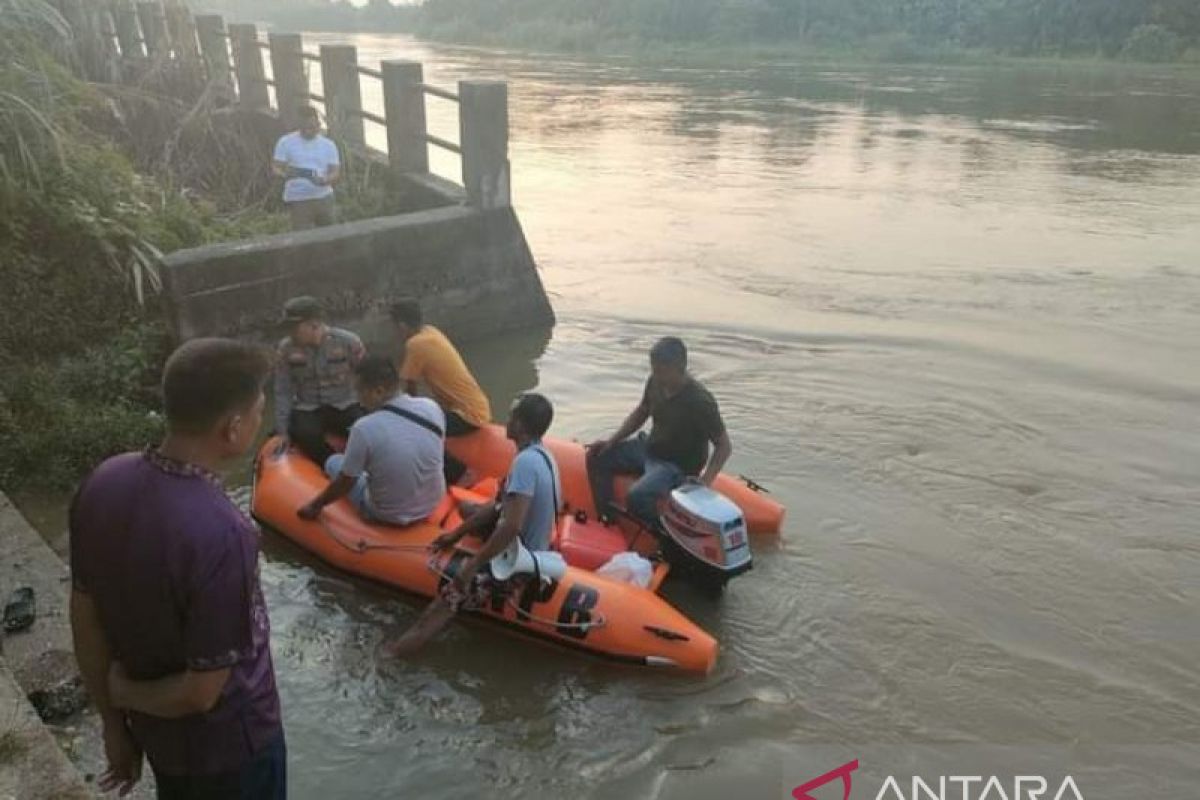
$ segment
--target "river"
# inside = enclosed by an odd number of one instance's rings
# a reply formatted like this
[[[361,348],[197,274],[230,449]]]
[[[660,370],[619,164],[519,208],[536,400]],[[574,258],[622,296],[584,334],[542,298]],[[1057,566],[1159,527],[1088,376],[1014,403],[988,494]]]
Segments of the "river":
[[[676,587],[670,598],[720,639],[723,654],[713,675],[699,681],[631,671],[460,625],[413,662],[379,660],[376,645],[415,617],[416,606],[335,574],[268,533],[263,575],[271,611],[296,798],[455,797],[786,797],[794,761],[817,747],[1005,744],[1037,751],[1066,747],[1097,798],[1124,785],[1123,796],[1193,797],[1200,774],[1200,542],[1195,538],[1200,501],[1200,70],[1038,64],[970,67],[851,66],[802,62],[677,68],[434,45],[386,35],[314,39],[355,42],[364,61],[396,57],[421,60],[431,84],[485,76],[509,80],[514,198],[560,320],[553,332],[495,341],[467,352],[498,408],[535,385],[558,405],[555,433],[588,438],[611,432],[638,398],[648,344],[667,332],[686,338],[697,373],[719,398],[736,447],[732,469],[761,481],[790,509],[782,540],[755,541],[755,568],[715,603]],[[454,108],[430,98],[431,132],[456,139]],[[448,154],[434,165],[451,176],[457,165]]]

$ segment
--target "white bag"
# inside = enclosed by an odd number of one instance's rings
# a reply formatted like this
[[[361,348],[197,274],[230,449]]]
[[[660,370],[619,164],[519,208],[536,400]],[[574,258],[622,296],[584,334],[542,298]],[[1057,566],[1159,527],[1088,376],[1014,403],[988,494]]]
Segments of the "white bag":
[[[623,552],[615,555],[603,566],[596,570],[596,574],[605,576],[610,579],[647,588],[650,584],[653,572],[653,564],[635,552]]]

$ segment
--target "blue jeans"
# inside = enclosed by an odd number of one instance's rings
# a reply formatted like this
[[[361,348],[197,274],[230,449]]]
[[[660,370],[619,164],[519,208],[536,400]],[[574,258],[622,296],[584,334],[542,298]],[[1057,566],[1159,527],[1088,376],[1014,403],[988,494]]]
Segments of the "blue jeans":
[[[193,776],[171,776],[155,773],[158,800],[286,800],[287,793],[286,768],[286,748],[284,735],[281,731],[276,738],[253,757],[251,761],[238,770],[213,775]]]
[[[626,499],[627,511],[655,530],[658,526],[658,501],[684,482],[685,472],[675,464],[650,457],[647,451],[647,436],[643,433],[614,445],[598,457],[589,456],[587,460],[588,475],[598,515],[611,517],[613,513],[613,480],[616,474],[631,474],[640,476],[630,489]]]
[[[369,521],[379,520],[370,503],[365,473],[357,478],[354,485],[350,491],[348,497],[352,504],[356,507],[363,518]],[[345,460],[344,454],[337,453],[329,457],[324,464],[324,469],[327,475],[331,480],[336,479],[341,474],[341,470]]]

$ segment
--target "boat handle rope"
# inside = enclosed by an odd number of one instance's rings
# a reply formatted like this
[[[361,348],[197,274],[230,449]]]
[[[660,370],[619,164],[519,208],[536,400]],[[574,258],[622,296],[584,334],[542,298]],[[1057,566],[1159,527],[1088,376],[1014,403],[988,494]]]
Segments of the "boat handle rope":
[[[425,545],[380,543],[369,542],[365,539],[360,539],[356,542],[348,541],[342,537],[323,520],[318,518],[318,522],[326,534],[341,546],[355,553],[362,554],[375,550],[381,550],[407,552],[425,552],[429,548]]]
[[[761,493],[770,494],[770,491],[765,487],[760,484],[753,479],[745,475],[739,475],[740,480],[742,480],[747,487],[757,493]]]
[[[347,541],[322,520],[318,520],[322,528],[335,542],[353,552],[361,554],[374,550],[381,550],[407,552],[430,552],[430,547],[426,545],[374,543],[361,539],[356,542]],[[517,612],[518,616],[532,622],[559,629],[584,629],[607,627],[607,619],[601,615],[589,622],[577,623],[566,623],[537,616],[520,607],[516,601],[510,598],[506,602]],[[449,581],[454,578],[430,561],[428,568],[437,575]]]

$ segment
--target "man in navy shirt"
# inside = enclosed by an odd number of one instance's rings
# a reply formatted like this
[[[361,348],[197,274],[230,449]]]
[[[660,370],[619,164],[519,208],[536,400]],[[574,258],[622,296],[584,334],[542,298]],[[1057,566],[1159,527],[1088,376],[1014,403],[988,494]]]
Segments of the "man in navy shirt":
[[[613,479],[616,474],[632,474],[639,478],[631,487],[626,499],[627,511],[653,530],[658,527],[659,501],[688,478],[694,478],[707,485],[711,485],[732,453],[732,445],[716,401],[710,392],[687,371],[687,346],[677,337],[663,337],[650,350],[651,374],[645,385],[641,401],[611,438],[593,443],[587,448],[587,467],[597,513],[601,520],[611,523],[615,509],[613,502]],[[648,421],[653,421],[649,435],[638,433]]]
[[[107,459],[82,483],[70,513],[71,617],[76,656],[87,691],[101,715],[108,766],[98,785],[127,794],[140,777],[144,753],[155,773],[159,798],[279,800],[286,796],[285,746],[269,642],[269,624],[259,582],[259,530],[227,497],[214,470],[225,460],[244,454],[254,443],[264,412],[263,387],[271,368],[269,357],[249,345],[223,339],[199,339],[179,347],[166,364],[162,387],[168,431],[160,447]]]

